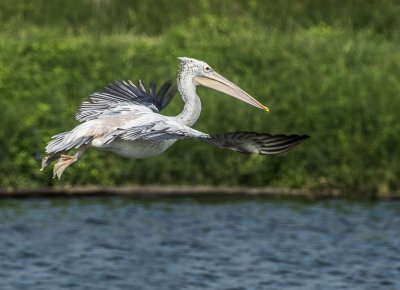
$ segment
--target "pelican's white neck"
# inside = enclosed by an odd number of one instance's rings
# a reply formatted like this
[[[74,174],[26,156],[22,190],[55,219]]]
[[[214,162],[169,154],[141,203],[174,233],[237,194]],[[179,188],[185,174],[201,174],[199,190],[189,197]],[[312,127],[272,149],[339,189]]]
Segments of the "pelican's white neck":
[[[181,68],[178,74],[177,85],[180,93],[184,102],[184,108],[182,112],[176,117],[181,123],[187,126],[193,126],[198,119],[200,115],[201,109],[201,104],[200,99],[196,93],[196,87],[193,83],[193,77],[189,74],[187,70]]]

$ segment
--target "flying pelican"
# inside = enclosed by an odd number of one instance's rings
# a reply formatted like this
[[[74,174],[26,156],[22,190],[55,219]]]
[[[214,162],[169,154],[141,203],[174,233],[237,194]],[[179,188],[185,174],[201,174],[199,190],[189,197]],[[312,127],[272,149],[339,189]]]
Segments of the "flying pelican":
[[[155,156],[160,154],[180,139],[192,138],[243,153],[276,154],[287,151],[299,143],[307,139],[308,135],[274,135],[249,132],[237,132],[214,135],[210,135],[191,128],[199,118],[201,110],[201,103],[196,91],[196,86],[201,85],[217,90],[268,112],[270,110],[240,88],[214,71],[207,63],[192,58],[180,57],[181,62],[177,80],[177,87],[172,88],[171,82],[166,82],[157,93],[153,82],[147,91],[140,79],[137,87],[130,81],[117,81],[108,85],[102,90],[91,95],[89,101],[84,101],[78,110],[75,117],[81,124],[70,131],[55,135],[45,148],[47,155],[42,161],[42,170],[52,162],[57,160],[53,170],[53,177],[60,178],[66,168],[79,160],[87,149],[92,148],[109,150],[124,157],[137,159]],[[177,89],[181,95],[184,103],[183,111],[178,116],[164,116],[159,113],[169,102],[175,94]],[[75,155],[65,155],[70,151],[74,151]]]

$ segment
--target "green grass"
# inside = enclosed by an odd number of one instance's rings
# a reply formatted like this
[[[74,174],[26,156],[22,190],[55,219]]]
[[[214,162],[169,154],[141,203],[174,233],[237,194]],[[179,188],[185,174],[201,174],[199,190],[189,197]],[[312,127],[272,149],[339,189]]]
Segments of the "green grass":
[[[231,1],[196,1],[189,7],[186,1],[161,1],[157,4],[141,1],[39,1],[34,5],[24,2],[3,1],[0,14],[4,29],[0,34],[0,103],[1,109],[0,154],[0,188],[38,187],[69,184],[78,185],[90,184],[111,185],[156,183],[161,184],[200,184],[296,187],[316,189],[337,188],[352,193],[371,195],[399,190],[400,98],[399,4],[394,1],[272,1],[266,4],[260,1],[244,1],[231,5]],[[107,152],[91,151],[77,164],[67,170],[61,181],[52,180],[50,170],[39,172],[40,162],[46,143],[52,135],[69,129],[78,124],[74,119],[74,114],[82,99],[111,81],[119,79],[137,79],[163,81],[169,78],[175,79],[178,63],[177,56],[188,56],[205,60],[219,72],[270,107],[269,115],[214,91],[200,88],[198,92],[203,102],[203,112],[195,128],[210,133],[245,130],[274,133],[310,134],[312,138],[283,156],[249,156],[223,150],[192,140],[180,141],[159,157],[145,160],[127,160]],[[164,114],[177,114],[183,106],[178,95]]]

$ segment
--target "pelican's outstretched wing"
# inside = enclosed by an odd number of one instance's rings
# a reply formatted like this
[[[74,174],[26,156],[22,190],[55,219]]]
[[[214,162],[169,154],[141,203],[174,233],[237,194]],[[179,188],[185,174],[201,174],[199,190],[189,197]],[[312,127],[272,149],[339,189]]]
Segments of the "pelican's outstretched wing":
[[[84,101],[79,108],[75,116],[78,121],[82,122],[97,119],[102,115],[116,114],[125,111],[144,110],[157,113],[163,109],[170,101],[177,92],[177,88],[172,86],[172,81],[166,81],[158,92],[156,90],[156,85],[152,82],[149,88],[149,92],[147,92],[141,80],[139,80],[138,86],[134,85],[131,81],[117,81],[108,85],[102,90],[91,95],[90,97],[90,101]]]
[[[242,153],[253,153],[265,155],[279,154],[287,151],[308,138],[310,137],[306,135],[275,135],[250,132],[237,132],[221,134],[212,136],[184,125],[169,117],[158,115],[160,119],[156,121],[151,122],[138,126],[137,125],[129,127],[121,128],[114,132],[107,141],[107,143],[112,142],[115,138],[119,138],[132,141],[137,140],[167,140],[192,138],[204,141],[215,145],[219,147],[233,150]]]
[[[147,121],[143,118],[138,122],[133,122],[131,126],[128,122],[127,126],[122,127],[115,130],[109,134],[104,138],[104,143],[109,144],[118,138],[124,140],[130,141],[143,140],[150,140],[157,141],[172,140],[188,138],[206,139],[211,137],[207,134],[182,124],[170,117],[166,117],[161,115],[148,114],[149,120]]]
[[[214,135],[209,138],[201,139],[207,142],[222,148],[227,148],[242,153],[246,153],[248,154],[253,153],[267,155],[283,153],[310,137],[306,135],[277,135],[265,134],[250,132],[232,132],[234,133],[229,133]]]

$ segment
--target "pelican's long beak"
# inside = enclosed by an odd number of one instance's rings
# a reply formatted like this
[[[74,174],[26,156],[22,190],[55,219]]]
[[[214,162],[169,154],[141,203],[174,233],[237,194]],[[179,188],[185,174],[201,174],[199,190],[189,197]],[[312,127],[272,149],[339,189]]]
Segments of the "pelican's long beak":
[[[240,88],[233,83],[223,77],[216,72],[212,72],[200,77],[195,77],[193,80],[195,85],[202,85],[219,91],[236,98],[242,101],[259,108],[269,112],[269,108],[263,105]]]

